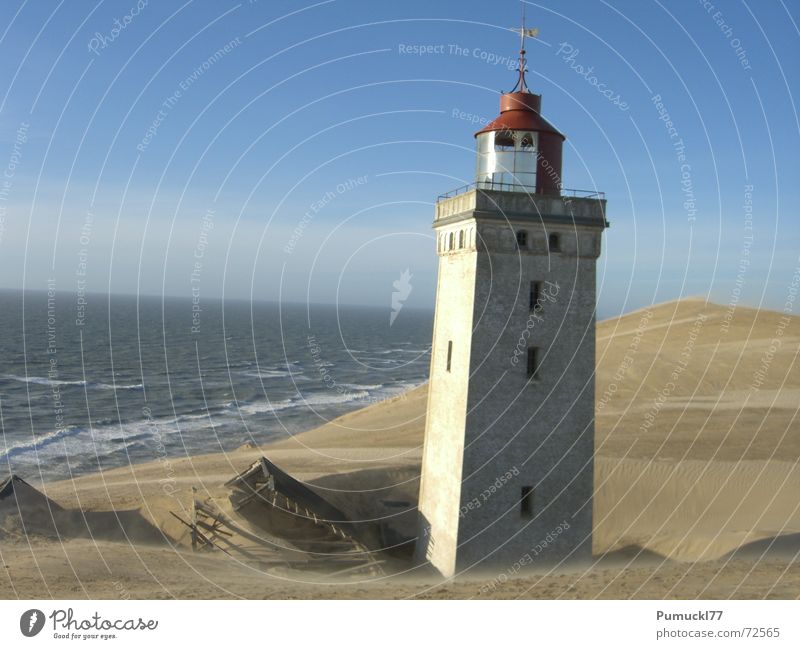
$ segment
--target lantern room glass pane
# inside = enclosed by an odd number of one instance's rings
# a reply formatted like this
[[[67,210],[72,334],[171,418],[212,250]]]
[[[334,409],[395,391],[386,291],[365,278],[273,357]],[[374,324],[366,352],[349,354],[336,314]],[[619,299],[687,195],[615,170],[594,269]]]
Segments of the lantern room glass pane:
[[[479,188],[506,191],[520,191],[535,192],[538,145],[538,133],[523,131],[485,132],[477,136],[477,152],[476,183]]]

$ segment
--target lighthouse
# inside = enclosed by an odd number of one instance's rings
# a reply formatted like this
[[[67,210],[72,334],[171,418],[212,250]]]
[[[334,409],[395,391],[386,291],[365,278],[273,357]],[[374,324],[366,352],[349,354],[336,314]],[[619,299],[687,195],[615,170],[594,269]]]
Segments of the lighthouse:
[[[591,559],[594,438],[596,263],[607,223],[605,196],[599,192],[562,189],[562,152],[565,136],[542,116],[542,98],[526,86],[524,26],[517,82],[513,90],[500,96],[500,115],[476,134],[476,170],[474,183],[437,199],[434,226],[439,261],[428,404],[422,464],[416,558],[448,577],[466,570],[511,571],[523,566],[559,566]]]

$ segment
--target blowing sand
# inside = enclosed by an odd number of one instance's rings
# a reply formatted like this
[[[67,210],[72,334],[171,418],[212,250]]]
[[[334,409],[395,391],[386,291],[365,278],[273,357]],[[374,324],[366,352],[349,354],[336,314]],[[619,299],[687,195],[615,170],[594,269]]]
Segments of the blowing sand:
[[[398,530],[413,526],[413,512],[386,511],[381,500],[416,500],[426,404],[426,385],[387,402],[352,412],[321,427],[263,448],[242,448],[230,453],[170,458],[55,483],[34,484],[53,504],[0,501],[0,596],[34,598],[271,598],[511,598],[799,598],[800,594],[800,429],[796,418],[800,404],[800,319],[739,307],[732,315],[724,307],[690,299],[652,307],[597,324],[598,350],[594,564],[573,571],[523,573],[510,566],[445,582],[400,562],[391,563],[392,577],[334,578],[323,570],[259,569],[219,552],[191,552],[188,530],[168,513],[172,510],[188,519],[192,498],[211,499],[223,508],[229,491],[222,484],[263,454],[297,477],[310,483],[355,520],[393,516]]]

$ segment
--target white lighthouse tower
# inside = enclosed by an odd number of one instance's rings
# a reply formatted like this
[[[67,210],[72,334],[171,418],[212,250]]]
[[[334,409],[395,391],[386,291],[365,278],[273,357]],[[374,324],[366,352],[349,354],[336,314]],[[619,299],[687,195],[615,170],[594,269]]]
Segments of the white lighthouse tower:
[[[552,565],[591,558],[593,482],[596,264],[606,223],[604,195],[562,191],[561,164],[564,136],[541,116],[541,96],[529,92],[525,78],[524,35],[517,86],[500,98],[500,115],[477,134],[477,170],[474,184],[438,199],[434,225],[439,263],[428,407],[420,490],[417,559],[430,563],[446,577],[467,569],[510,569],[516,565]]]

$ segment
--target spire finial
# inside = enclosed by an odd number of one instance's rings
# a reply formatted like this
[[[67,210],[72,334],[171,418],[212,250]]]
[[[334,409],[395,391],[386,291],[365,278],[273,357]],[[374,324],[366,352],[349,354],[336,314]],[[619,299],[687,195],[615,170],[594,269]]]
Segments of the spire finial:
[[[511,30],[520,34],[519,71],[519,78],[512,92],[529,92],[525,79],[526,65],[525,37],[537,37],[539,32],[538,28],[526,29],[526,3],[522,0],[522,13],[521,28]]]

